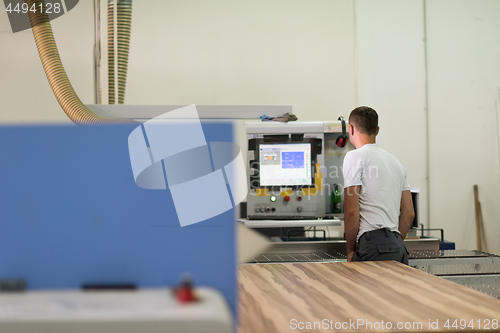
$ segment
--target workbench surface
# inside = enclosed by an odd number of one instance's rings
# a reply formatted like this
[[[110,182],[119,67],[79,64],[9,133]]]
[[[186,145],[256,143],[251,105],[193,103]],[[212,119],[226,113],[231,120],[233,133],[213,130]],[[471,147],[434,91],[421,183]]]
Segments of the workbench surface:
[[[247,264],[239,268],[239,333],[284,332],[295,332],[368,331],[387,332],[397,330],[399,325],[404,330],[420,332],[479,331],[499,330],[500,310],[500,300],[454,283],[396,262],[357,262],[353,263],[340,262],[334,263]]]

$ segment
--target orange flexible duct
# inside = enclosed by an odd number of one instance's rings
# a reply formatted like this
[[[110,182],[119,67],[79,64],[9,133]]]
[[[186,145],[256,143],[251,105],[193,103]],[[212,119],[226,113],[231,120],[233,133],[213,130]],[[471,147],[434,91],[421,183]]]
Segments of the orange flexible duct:
[[[99,116],[93,113],[86,107],[83,104],[76,94],[67,76],[62,64],[46,10],[45,2],[42,0],[25,0],[30,9],[34,4],[37,9],[42,5],[43,10],[34,12],[28,11],[30,21],[32,28],[35,41],[43,67],[50,85],[56,98],[64,111],[72,121],[78,124],[128,123],[136,123],[135,121],[123,119],[107,119]]]

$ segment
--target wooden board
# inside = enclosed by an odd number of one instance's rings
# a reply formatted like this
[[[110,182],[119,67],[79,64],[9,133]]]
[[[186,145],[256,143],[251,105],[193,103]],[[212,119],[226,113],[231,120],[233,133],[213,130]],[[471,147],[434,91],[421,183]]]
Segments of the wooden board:
[[[285,332],[331,332],[335,330],[364,332],[369,331],[386,332],[396,330],[399,323],[403,325],[402,330],[424,332],[457,331],[452,326],[455,320],[459,331],[479,331],[497,329],[500,318],[500,300],[454,283],[396,262],[358,262],[354,263],[307,263],[285,264],[250,264],[239,267],[239,301],[240,333]],[[465,321],[467,325],[464,330],[460,329]],[[444,327],[448,319],[449,329]],[[389,322],[392,328],[388,330]]]

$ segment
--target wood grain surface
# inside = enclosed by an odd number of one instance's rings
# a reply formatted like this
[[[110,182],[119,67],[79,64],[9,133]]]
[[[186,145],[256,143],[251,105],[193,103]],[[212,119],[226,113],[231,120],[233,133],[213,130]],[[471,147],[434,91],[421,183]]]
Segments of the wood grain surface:
[[[381,332],[398,331],[398,324],[405,331],[428,332],[473,331],[486,331],[499,330],[498,325],[500,318],[500,300],[465,287],[396,262],[363,262],[343,263],[248,264],[239,267],[239,333],[293,332],[372,331]],[[447,320],[449,328],[445,327]]]

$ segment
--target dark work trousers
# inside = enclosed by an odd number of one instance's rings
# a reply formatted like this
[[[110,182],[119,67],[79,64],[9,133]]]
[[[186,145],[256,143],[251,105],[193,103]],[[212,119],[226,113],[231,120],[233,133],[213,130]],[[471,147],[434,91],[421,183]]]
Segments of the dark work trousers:
[[[390,231],[390,230],[384,228],[363,233],[358,242],[358,248],[353,257],[353,261],[381,261],[394,260],[408,265],[408,252],[405,246],[402,238],[399,233]]]

